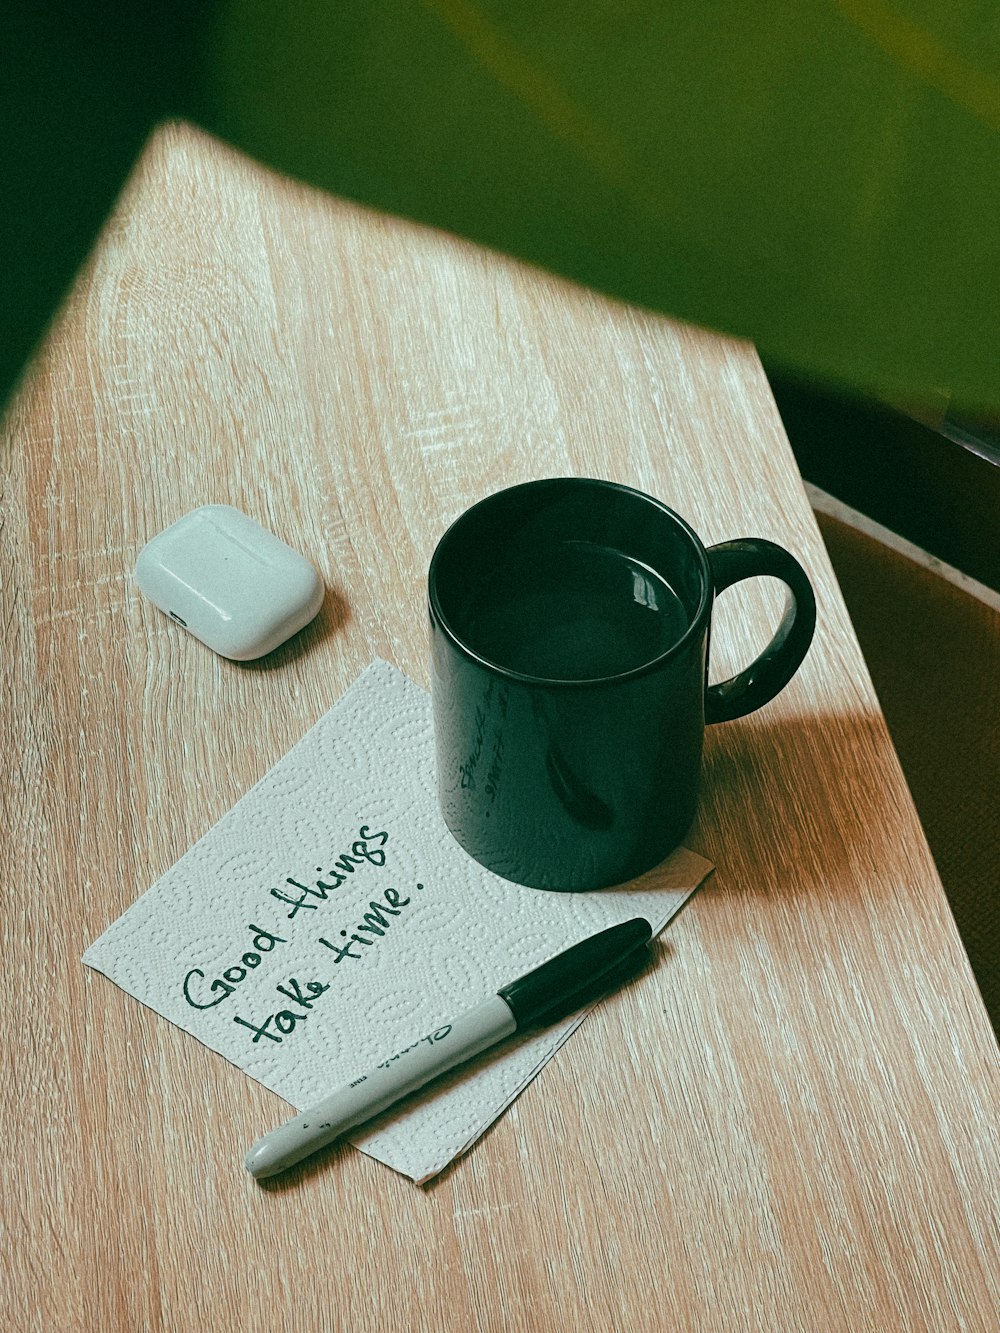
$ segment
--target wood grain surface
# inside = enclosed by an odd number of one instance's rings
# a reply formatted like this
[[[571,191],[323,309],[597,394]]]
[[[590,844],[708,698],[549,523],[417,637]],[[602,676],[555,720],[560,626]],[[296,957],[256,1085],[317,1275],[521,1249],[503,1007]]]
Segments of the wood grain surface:
[[[3,527],[4,939],[4,1180],[0,1328],[15,1330],[688,1330],[994,1330],[999,1308],[997,1050],[754,349],[626,307],[453,239],[284,182],[182,124],[156,134],[5,418]],[[423,1189],[351,1149],[337,1148],[263,1189],[242,1170],[245,1147],[288,1112],[285,1103],[79,963],[82,950],[274,763],[378,654],[426,685],[424,571],[439,533],[470,501],[511,482],[566,472],[615,478],[653,492],[684,513],[708,542],[749,534],[775,538],[797,553],[817,586],[820,614],[814,649],[790,687],[762,712],[709,734],[700,815],[687,840],[718,869],[667,934],[655,968],[605,1003],[467,1157]],[[318,621],[270,658],[246,666],[220,659],[141,598],[130,574],[142,543],[194,505],[234,503],[314,560],[330,590]],[[777,617],[776,590],[761,581],[719,599],[713,676],[747,661]]]

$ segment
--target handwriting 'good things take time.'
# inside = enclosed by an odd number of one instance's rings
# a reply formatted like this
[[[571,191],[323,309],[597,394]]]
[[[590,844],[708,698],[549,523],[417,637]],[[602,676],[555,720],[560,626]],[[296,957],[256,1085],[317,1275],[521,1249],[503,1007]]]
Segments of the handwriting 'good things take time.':
[[[385,845],[389,839],[388,831],[372,832],[368,824],[362,824],[349,852],[342,852],[328,869],[318,866],[317,871],[322,877],[309,886],[289,876],[284,882],[294,891],[290,893],[284,887],[269,889],[270,896],[288,905],[285,919],[294,921],[299,914],[319,911],[348,880],[367,865],[380,868],[386,865]],[[182,993],[187,1005],[199,1010],[212,1009],[234,998],[266,957],[289,942],[290,928],[283,925],[273,931],[254,922],[247,923],[251,946],[241,953],[239,943],[233,949],[235,960],[210,979],[199,966],[188,969],[183,979]],[[357,961],[383,937],[414,899],[391,885],[369,901],[368,908],[352,929],[340,928],[339,937],[317,936],[316,943],[332,953],[334,967],[349,959]],[[260,1022],[235,1014],[231,1021],[247,1029],[254,1045],[263,1040],[280,1043],[309,1017],[317,1001],[330,989],[332,981],[303,981],[293,976],[273,988],[287,1007],[277,1008]],[[424,884],[416,883],[415,892],[423,892]]]

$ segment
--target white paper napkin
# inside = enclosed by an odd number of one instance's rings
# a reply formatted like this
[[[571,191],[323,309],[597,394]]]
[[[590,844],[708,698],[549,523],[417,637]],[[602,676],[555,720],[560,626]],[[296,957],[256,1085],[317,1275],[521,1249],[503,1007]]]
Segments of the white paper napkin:
[[[436,803],[431,709],[428,695],[391,665],[376,661],[283,759],[85,952],[83,961],[301,1109],[568,946],[604,927],[642,914],[659,932],[712,867],[686,848],[626,889],[567,895],[519,887],[483,869],[458,846],[442,822]],[[471,1146],[552,1056],[583,1018],[581,1014],[495,1051],[348,1137],[362,1150],[417,1181],[426,1181]]]

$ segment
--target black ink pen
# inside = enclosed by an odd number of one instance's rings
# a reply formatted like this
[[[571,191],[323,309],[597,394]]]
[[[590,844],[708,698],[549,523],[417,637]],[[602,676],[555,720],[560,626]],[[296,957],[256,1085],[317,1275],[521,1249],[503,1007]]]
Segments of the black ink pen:
[[[547,1024],[573,1011],[606,989],[612,975],[641,947],[648,943],[652,934],[650,923],[639,917],[604,930],[580,942],[506,986],[474,1008],[420,1038],[256,1142],[245,1158],[246,1168],[257,1180],[281,1173],[356,1125],[370,1119],[413,1091],[515,1033]]]

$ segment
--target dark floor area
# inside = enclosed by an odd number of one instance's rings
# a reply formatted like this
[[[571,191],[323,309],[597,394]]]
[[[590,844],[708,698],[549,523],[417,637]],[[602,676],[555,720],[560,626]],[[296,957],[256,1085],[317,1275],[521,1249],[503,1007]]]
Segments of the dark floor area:
[[[906,777],[995,1031],[1000,1031],[1000,611],[843,521],[818,513],[819,522]],[[826,396],[771,378],[779,408],[805,479],[990,588],[1000,589],[1000,468],[989,454],[887,408]]]

